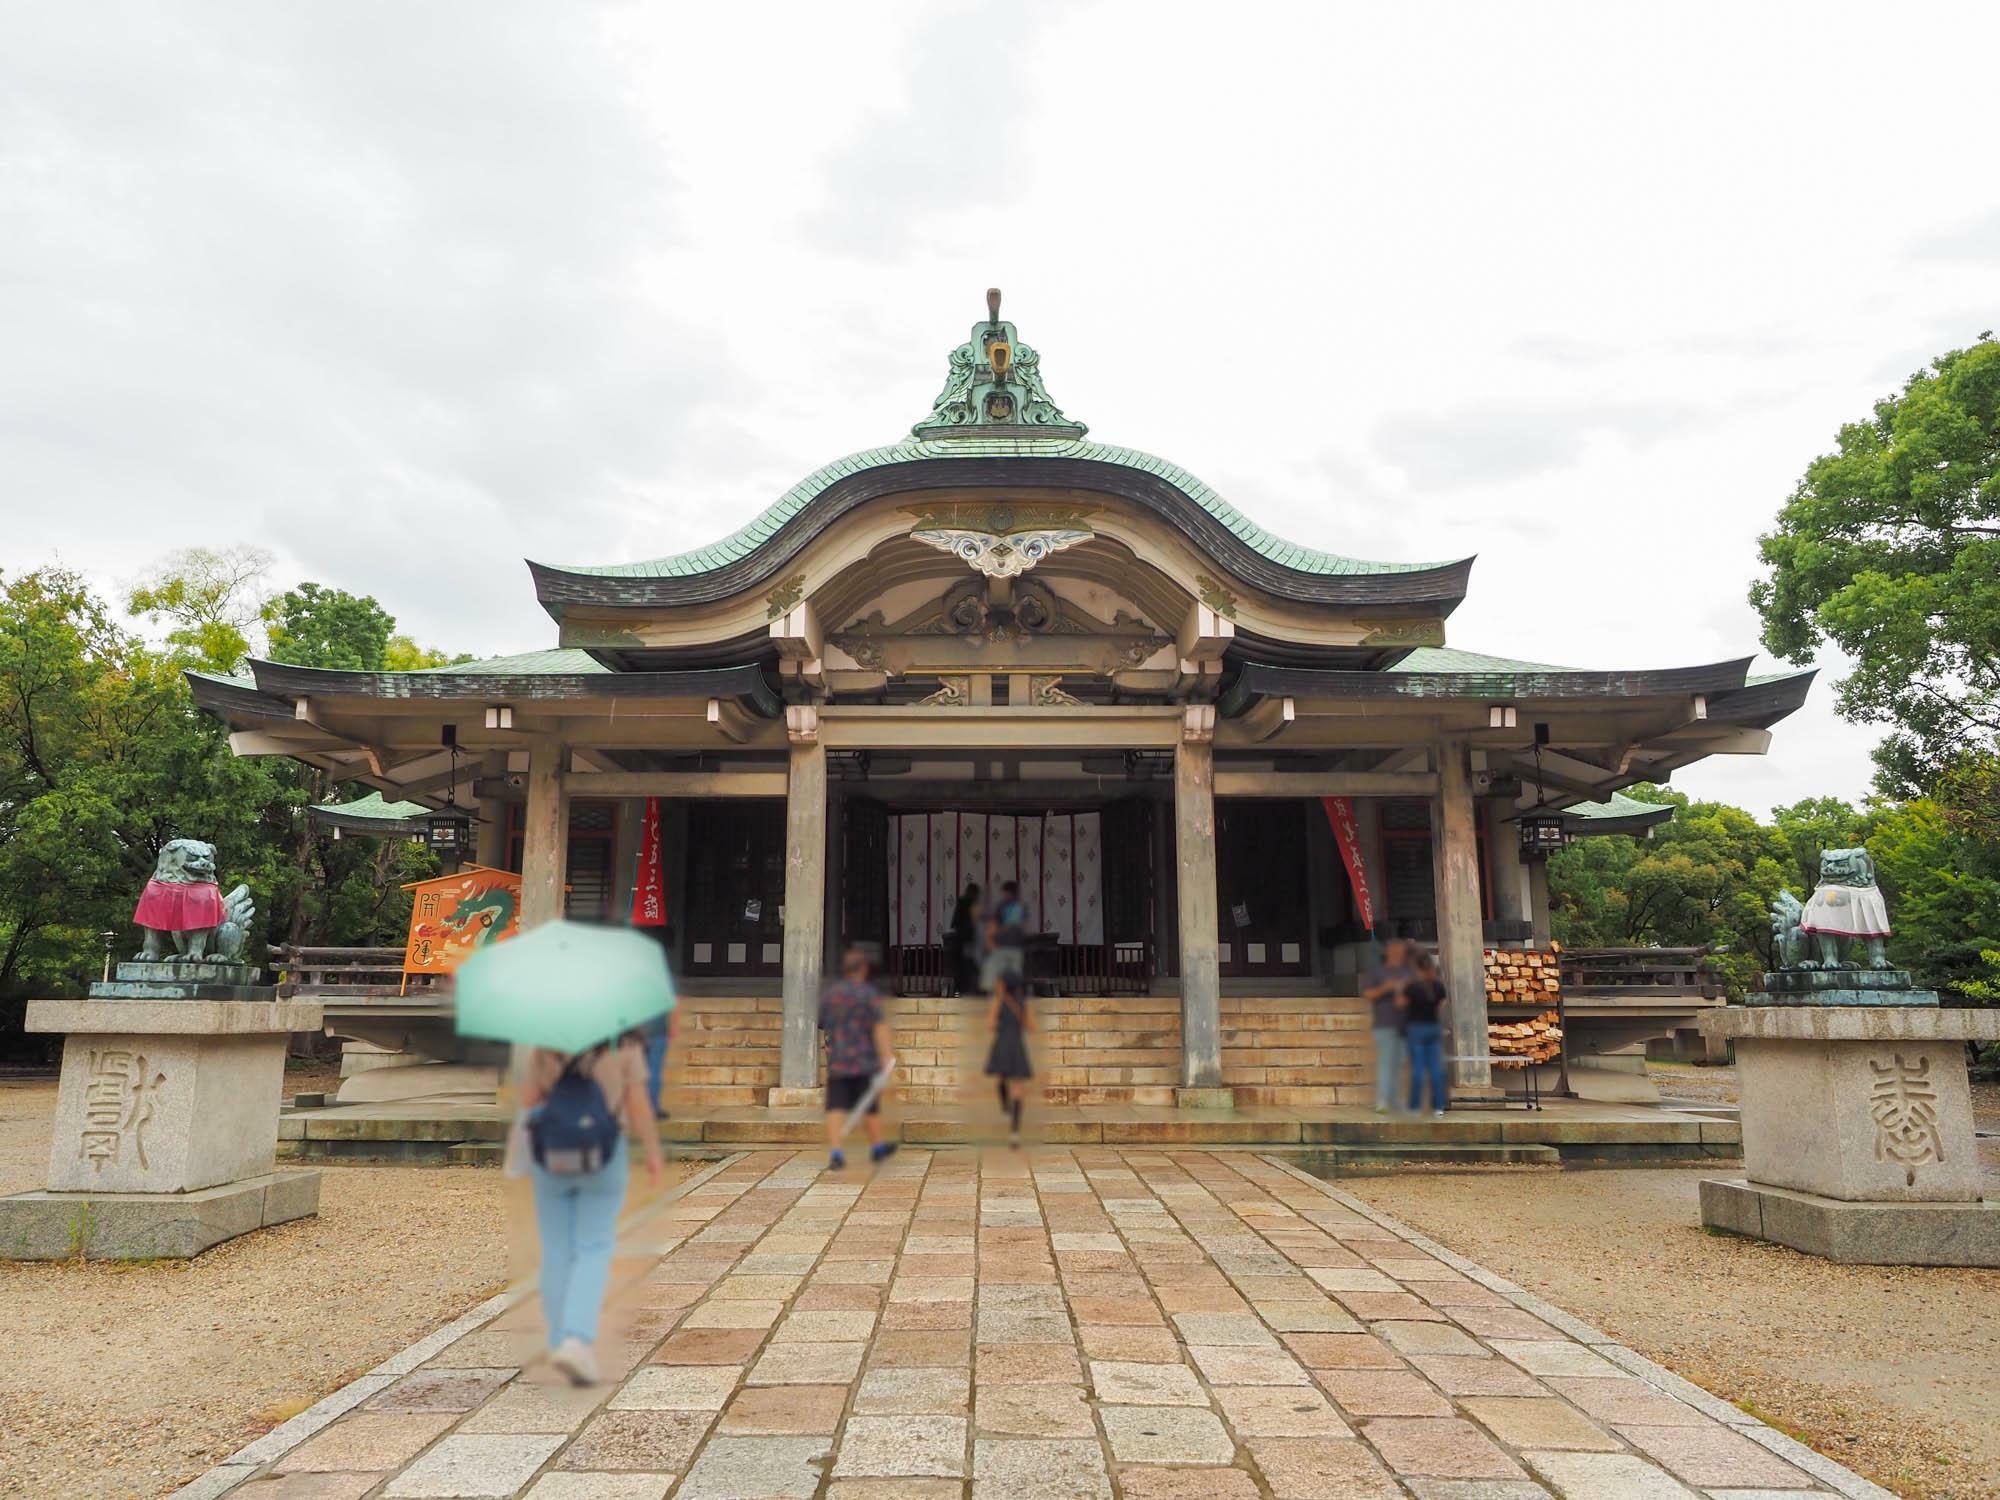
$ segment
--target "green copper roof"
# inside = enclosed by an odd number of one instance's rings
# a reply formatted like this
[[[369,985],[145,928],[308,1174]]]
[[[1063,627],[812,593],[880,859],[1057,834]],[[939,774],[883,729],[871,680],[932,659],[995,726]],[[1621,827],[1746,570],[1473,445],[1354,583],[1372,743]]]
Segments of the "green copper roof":
[[[1418,647],[1388,669],[1393,672],[1424,673],[1460,672],[1465,673],[1490,672],[1566,672],[1580,670],[1575,668],[1488,655],[1450,647]]]
[[[1655,803],[1629,797],[1621,792],[1614,792],[1605,800],[1572,803],[1562,809],[1564,816],[1589,821],[1619,820],[1640,817],[1654,816],[1664,820],[1672,815],[1674,808],[1672,804]]]
[[[423,817],[434,811],[426,804],[409,801],[386,801],[379,791],[372,791],[365,795],[345,803],[313,804],[311,812],[347,818],[398,822]]]
[[[1370,575],[1423,572],[1447,565],[1435,562],[1387,563],[1355,559],[1291,543],[1251,521],[1208,485],[1175,464],[1139,450],[1103,444],[1080,438],[969,435],[939,438],[910,438],[893,445],[861,451],[833,461],[800,481],[746,525],[720,541],[695,550],[649,561],[595,566],[561,566],[560,572],[605,577],[655,578],[682,577],[709,572],[749,556],[822,491],[849,475],[909,462],[993,458],[1054,458],[1099,462],[1153,474],[1182,492],[1253,550],[1273,562],[1299,572],[1323,575]]]
[[[573,649],[547,649],[422,669],[412,675],[450,674],[461,675],[544,675],[574,673],[599,673],[611,670],[582,651]]]

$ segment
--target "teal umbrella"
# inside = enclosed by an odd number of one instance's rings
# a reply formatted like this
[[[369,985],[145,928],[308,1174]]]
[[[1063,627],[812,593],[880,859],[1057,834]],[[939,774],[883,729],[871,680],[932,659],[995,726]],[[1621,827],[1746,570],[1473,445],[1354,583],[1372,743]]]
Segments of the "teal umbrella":
[[[456,1026],[459,1034],[543,1047],[567,1054],[579,1053],[674,1009],[675,994],[663,951],[657,943],[629,929],[594,926],[564,920],[546,923],[512,939],[478,951],[461,964],[455,974]]]

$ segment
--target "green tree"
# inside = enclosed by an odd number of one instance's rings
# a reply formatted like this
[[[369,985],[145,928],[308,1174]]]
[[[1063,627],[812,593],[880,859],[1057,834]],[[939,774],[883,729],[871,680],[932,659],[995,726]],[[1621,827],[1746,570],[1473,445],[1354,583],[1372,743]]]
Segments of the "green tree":
[[[1759,547],[1767,572],[1751,589],[1769,649],[1788,660],[1805,663],[1828,640],[1853,659],[1854,671],[1838,686],[1838,709],[1851,720],[1894,726],[1876,754],[1883,791],[1906,797],[1929,793],[1937,777],[1969,754],[1991,753],[2000,741],[2000,342],[1986,332],[1972,346],[1944,354],[1875,407],[1871,419],[1842,427],[1835,451],[1814,460]]]
[[[1773,823],[1792,854],[1792,868],[1787,882],[1795,893],[1802,896],[1817,884],[1820,854],[1824,849],[1851,848],[1865,843],[1870,824],[1868,815],[1839,798],[1808,798],[1773,810]]]
[[[1945,807],[1933,799],[1914,799],[1903,803],[1880,805],[1871,812],[1866,841],[1875,862],[1895,932],[1888,945],[1891,957],[1954,1001],[1983,997],[1980,987],[1997,979],[1983,954],[2000,947],[2000,847],[1961,831]]]
[[[414,671],[464,663],[473,659],[470,655],[463,653],[453,656],[440,649],[421,646],[408,635],[395,633],[387,642],[384,655],[384,669],[391,671]]]
[[[127,596],[128,612],[146,617],[151,623],[170,622],[166,640],[180,661],[197,669],[234,674],[252,653],[252,637],[264,605],[262,586],[272,564],[272,555],[259,547],[239,546],[225,549],[187,548],[165,557]]]
[[[272,660],[307,667],[370,671],[385,670],[395,622],[374,598],[307,581],[273,599],[264,614]]]

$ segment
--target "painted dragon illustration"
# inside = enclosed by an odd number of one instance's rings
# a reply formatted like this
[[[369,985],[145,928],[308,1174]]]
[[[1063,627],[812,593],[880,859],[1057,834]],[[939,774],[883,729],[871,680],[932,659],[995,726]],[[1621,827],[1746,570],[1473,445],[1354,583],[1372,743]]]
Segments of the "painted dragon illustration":
[[[509,928],[516,914],[517,900],[512,890],[495,886],[463,899],[439,921],[452,941],[464,941],[474,949],[491,945]]]

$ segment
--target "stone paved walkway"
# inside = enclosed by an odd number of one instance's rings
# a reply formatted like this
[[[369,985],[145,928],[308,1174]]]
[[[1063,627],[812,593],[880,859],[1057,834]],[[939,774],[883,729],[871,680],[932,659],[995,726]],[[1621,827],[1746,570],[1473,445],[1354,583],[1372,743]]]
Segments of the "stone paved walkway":
[[[533,1500],[717,1500],[734,1497],[918,1500],[1218,1500],[1416,1497],[1420,1500],[1592,1500],[1886,1493],[1325,1184],[1254,1153],[1081,1148],[1023,1153],[907,1150],[880,1169],[825,1173],[818,1154],[751,1153],[707,1174],[630,1232],[615,1295],[627,1336],[605,1342],[608,1383],[587,1391],[541,1383],[521,1368],[539,1346],[534,1298],[498,1298],[262,1439],[180,1493],[191,1498],[531,1496]]]

